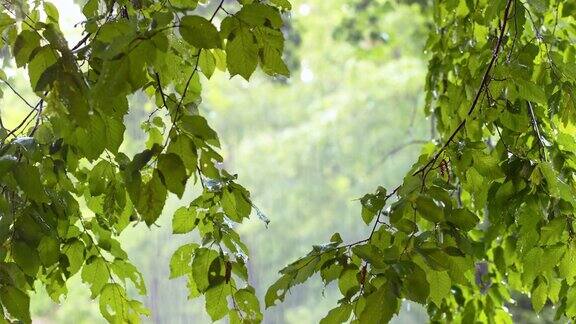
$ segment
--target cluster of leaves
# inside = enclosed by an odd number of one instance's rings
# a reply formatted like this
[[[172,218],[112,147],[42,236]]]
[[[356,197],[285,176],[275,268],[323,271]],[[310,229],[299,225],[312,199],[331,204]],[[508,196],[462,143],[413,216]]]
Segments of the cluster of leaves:
[[[425,305],[432,322],[463,322],[512,323],[512,318],[506,307],[512,294],[521,293],[530,296],[534,312],[540,312],[547,303],[556,305],[556,319],[563,317],[576,318],[576,246],[574,240],[574,212],[576,208],[576,149],[574,140],[576,116],[574,91],[576,83],[576,52],[574,47],[576,6],[570,1],[554,0],[535,0],[477,1],[452,0],[435,2],[430,9],[434,24],[425,47],[430,56],[425,110],[434,117],[439,138],[427,146],[400,186],[389,192],[382,188],[362,198],[362,219],[373,227],[368,238],[345,245],[338,234],[334,234],[328,244],[317,246],[306,256],[292,263],[281,271],[281,278],[267,291],[265,303],[268,307],[284,300],[290,289],[318,273],[325,284],[336,282],[342,296],[337,307],[329,312],[321,323],[387,323],[399,309],[402,300],[408,299]]]
[[[249,283],[246,262],[248,251],[233,228],[251,214],[252,206],[249,192],[221,167],[218,136],[199,113],[202,76],[208,80],[217,69],[249,79],[259,65],[269,75],[289,75],[282,58],[284,43],[281,13],[291,7],[286,0],[224,2],[216,0],[198,8],[198,1],[88,0],[83,7],[85,36],[71,47],[60,29],[58,9],[48,1],[15,1],[5,0],[0,15],[4,65],[27,69],[31,88],[40,100],[35,104],[28,103],[2,72],[1,78],[30,111],[15,128],[0,128],[0,322],[16,320],[31,323],[29,294],[38,280],[57,303],[66,295],[66,282],[77,272],[90,287],[93,298],[98,298],[102,315],[111,323],[137,322],[149,312],[141,303],[129,297],[127,282],[141,294],[147,293],[144,282],[138,270],[130,263],[117,238],[128,225],[144,222],[151,227],[161,214],[169,192],[182,198],[190,178],[202,185],[202,193],[187,207],[174,213],[173,228],[175,234],[188,234],[197,229],[202,244],[189,243],[176,250],[170,264],[171,277],[187,276],[191,299],[204,294],[208,312],[214,321],[228,315],[231,322],[259,322],[262,317],[259,304]],[[125,134],[124,119],[127,113],[140,107],[129,107],[128,97],[137,92],[146,93],[157,106],[142,126],[147,135],[146,149],[130,157],[120,150]]]

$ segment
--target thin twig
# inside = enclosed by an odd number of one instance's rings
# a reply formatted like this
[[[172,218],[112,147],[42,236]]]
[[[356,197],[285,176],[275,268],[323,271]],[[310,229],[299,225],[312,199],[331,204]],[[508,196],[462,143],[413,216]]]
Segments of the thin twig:
[[[4,136],[0,142],[3,144],[1,145],[3,145],[6,139],[13,135],[23,126],[24,126],[27,121],[35,112],[38,113],[37,107],[39,107],[39,105],[43,102],[42,98],[37,105],[38,106],[34,109],[30,111],[18,125]]]
[[[366,241],[370,242],[374,234],[378,224],[380,222],[380,218],[382,214],[387,202],[389,198],[396,194],[397,192],[401,187],[402,186],[398,186],[389,194],[385,197],[383,206],[382,207],[379,211],[375,222],[370,234]]]
[[[206,189],[206,187],[204,181],[202,177],[202,173],[200,168],[197,166],[196,165],[196,169],[198,173],[198,176],[200,180],[201,186],[204,188],[202,189]]]
[[[165,108],[168,108],[165,98],[165,95],[163,91],[161,82],[160,77],[160,75],[156,72],[155,71],[155,75],[158,86],[158,89],[161,95],[162,101]]]
[[[0,80],[3,82],[12,90],[12,92],[16,94],[26,105],[32,109],[36,109],[33,105],[28,102],[7,80],[1,79]]]
[[[70,51],[73,52],[76,50],[86,42],[91,35],[91,33],[87,33],[79,42],[72,47]]]
[[[34,126],[32,130],[29,135],[30,137],[34,135],[34,134],[37,130],[40,124],[41,119],[42,115],[43,107],[43,100],[42,100],[38,103],[40,103],[38,107],[38,112],[36,116],[36,121]]]

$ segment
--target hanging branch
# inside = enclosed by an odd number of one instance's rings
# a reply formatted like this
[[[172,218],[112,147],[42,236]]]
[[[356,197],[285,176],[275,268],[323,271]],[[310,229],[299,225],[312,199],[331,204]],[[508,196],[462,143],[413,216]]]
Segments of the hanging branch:
[[[422,167],[412,175],[423,174],[423,184],[427,175],[431,168],[457,135],[464,127],[467,121],[467,118],[470,117],[475,110],[478,104],[480,98],[490,81],[490,73],[499,55],[501,49],[505,34],[510,10],[513,0],[508,0],[505,9],[496,44],[493,50],[492,57],[484,74],[480,85],[466,116],[460,123],[437,153]]]

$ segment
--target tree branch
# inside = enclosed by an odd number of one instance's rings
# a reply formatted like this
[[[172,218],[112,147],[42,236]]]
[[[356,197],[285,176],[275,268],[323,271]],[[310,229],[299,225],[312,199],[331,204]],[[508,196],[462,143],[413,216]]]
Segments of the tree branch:
[[[513,0],[508,0],[505,9],[496,44],[493,50],[492,57],[482,78],[480,85],[466,116],[460,123],[437,153],[426,164],[412,175],[416,175],[422,173],[425,180],[431,166],[433,166],[440,156],[447,148],[457,135],[464,127],[467,121],[467,118],[470,117],[475,110],[482,94],[490,81],[490,73],[499,55],[507,25],[508,17]]]

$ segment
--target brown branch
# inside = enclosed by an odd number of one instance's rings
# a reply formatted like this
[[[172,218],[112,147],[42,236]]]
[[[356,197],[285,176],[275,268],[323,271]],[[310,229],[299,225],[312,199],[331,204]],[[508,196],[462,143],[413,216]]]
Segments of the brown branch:
[[[71,48],[71,51],[74,52],[76,50],[86,42],[91,35],[91,33],[87,33],[78,43]]]
[[[197,54],[195,55],[196,59],[193,70],[188,78],[184,88],[180,99],[176,107],[174,119],[164,146],[166,146],[169,140],[171,131],[175,126],[179,118],[179,112],[188,91],[191,82],[194,75],[198,72],[200,56],[203,49],[199,47]],[[223,5],[225,0],[221,0],[217,7],[208,21],[212,22],[219,10],[224,10]]]
[[[466,116],[460,123],[437,153],[426,164],[412,175],[416,175],[422,173],[425,181],[425,179],[430,167],[434,164],[460,131],[464,128],[468,117],[470,117],[476,108],[480,98],[488,84],[490,80],[490,73],[495,63],[498,58],[506,30],[507,23],[511,5],[514,0],[508,0],[505,9],[496,44],[493,50],[492,57],[484,74],[480,85]]]
[[[221,0],[217,7],[210,18],[209,21],[212,22],[216,15],[219,11],[219,10],[223,8],[223,5],[225,0]]]
[[[187,81],[185,86],[181,97],[176,109],[176,113],[177,113],[181,106],[186,95],[191,81],[193,77],[197,72],[199,67],[199,62],[202,50],[203,50],[201,47],[196,55],[196,60],[193,71],[192,72]],[[211,16],[209,20],[211,23],[217,14],[221,9],[223,9],[224,0],[221,0],[217,7]],[[177,118],[175,118],[176,122]]]
[[[165,98],[165,95],[163,91],[161,82],[160,77],[160,75],[156,72],[155,71],[155,75],[158,86],[158,89],[161,95],[162,101],[165,108],[168,108]]]

